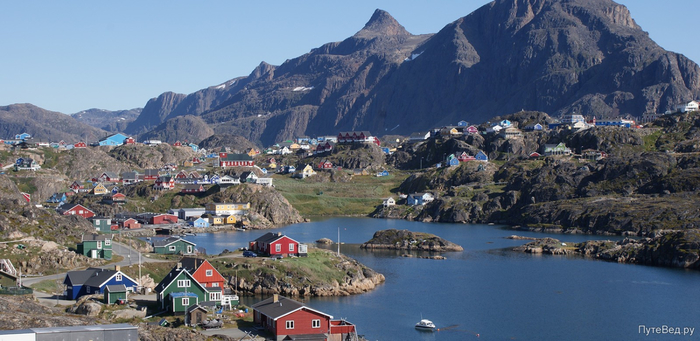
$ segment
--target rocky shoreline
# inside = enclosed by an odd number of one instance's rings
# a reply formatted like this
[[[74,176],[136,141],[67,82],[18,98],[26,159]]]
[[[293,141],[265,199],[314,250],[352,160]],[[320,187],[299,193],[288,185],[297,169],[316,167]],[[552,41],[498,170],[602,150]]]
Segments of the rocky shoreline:
[[[690,229],[692,230],[658,231],[648,237],[640,239],[626,238],[616,242],[608,240],[598,240],[572,244],[562,243],[559,239],[549,238],[540,238],[512,250],[523,252],[539,254],[574,255],[580,255],[613,262],[691,269],[700,269],[700,229]]]
[[[389,229],[375,232],[372,239],[362,244],[359,248],[366,249],[386,249],[395,250],[418,251],[445,252],[456,251],[463,251],[463,247],[434,235],[427,233],[415,232],[404,230]]]

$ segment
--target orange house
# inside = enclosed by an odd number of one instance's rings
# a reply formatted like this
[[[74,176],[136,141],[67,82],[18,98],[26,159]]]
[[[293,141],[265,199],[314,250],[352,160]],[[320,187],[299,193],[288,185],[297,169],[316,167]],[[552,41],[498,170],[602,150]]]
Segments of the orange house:
[[[203,286],[206,287],[209,292],[210,297],[209,298],[210,301],[220,301],[224,290],[225,278],[207,261],[208,260],[190,257],[185,257],[180,260],[182,267],[192,274],[193,278]],[[220,288],[220,290],[211,289],[209,288]]]

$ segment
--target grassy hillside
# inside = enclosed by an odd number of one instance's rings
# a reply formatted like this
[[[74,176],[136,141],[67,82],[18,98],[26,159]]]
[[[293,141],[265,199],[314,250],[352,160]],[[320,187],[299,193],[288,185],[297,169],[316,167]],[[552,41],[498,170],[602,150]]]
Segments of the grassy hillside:
[[[288,177],[275,177],[275,188],[304,216],[365,215],[372,213],[376,207],[382,203],[382,199],[391,196],[396,196],[396,190],[409,174],[394,171],[388,177],[377,177],[372,175],[364,176],[354,176],[345,182],[321,182],[313,177],[305,179],[292,179]]]

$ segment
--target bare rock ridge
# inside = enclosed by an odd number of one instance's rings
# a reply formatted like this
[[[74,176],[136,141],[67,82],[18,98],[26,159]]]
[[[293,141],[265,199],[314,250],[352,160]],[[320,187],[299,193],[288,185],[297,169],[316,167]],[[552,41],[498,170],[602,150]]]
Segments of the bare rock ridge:
[[[388,249],[414,251],[431,251],[435,252],[458,251],[463,251],[462,247],[439,237],[428,233],[416,232],[405,230],[389,229],[375,232],[371,240],[359,246],[364,249]]]
[[[609,0],[498,0],[485,5],[474,12],[451,23],[434,35],[412,35],[385,11],[377,9],[365,26],[353,36],[341,42],[329,43],[275,67],[264,62],[248,76],[237,79],[232,86],[208,88],[187,96],[179,102],[162,99],[150,101],[139,119],[130,125],[128,131],[134,133],[145,132],[143,122],[150,122],[149,129],[174,116],[199,115],[218,133],[238,133],[254,143],[267,145],[296,136],[332,133],[347,130],[368,130],[376,134],[406,134],[460,121],[483,122],[493,117],[526,109],[546,112],[553,116],[573,112],[603,117],[629,114],[637,116],[647,112],[663,112],[686,100],[700,97],[700,70],[695,62],[660,47],[636,24],[627,8]]]

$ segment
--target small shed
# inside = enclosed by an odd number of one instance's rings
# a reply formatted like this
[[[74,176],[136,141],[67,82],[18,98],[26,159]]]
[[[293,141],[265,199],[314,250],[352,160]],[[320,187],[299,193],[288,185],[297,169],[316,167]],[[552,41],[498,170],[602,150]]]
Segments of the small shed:
[[[118,285],[107,285],[104,290],[104,304],[114,304],[122,300],[125,302],[127,299],[127,287],[123,284]]]
[[[185,323],[190,326],[195,326],[202,323],[207,320],[208,316],[208,310],[200,304],[196,304],[191,306],[187,309],[185,320],[186,319]]]

